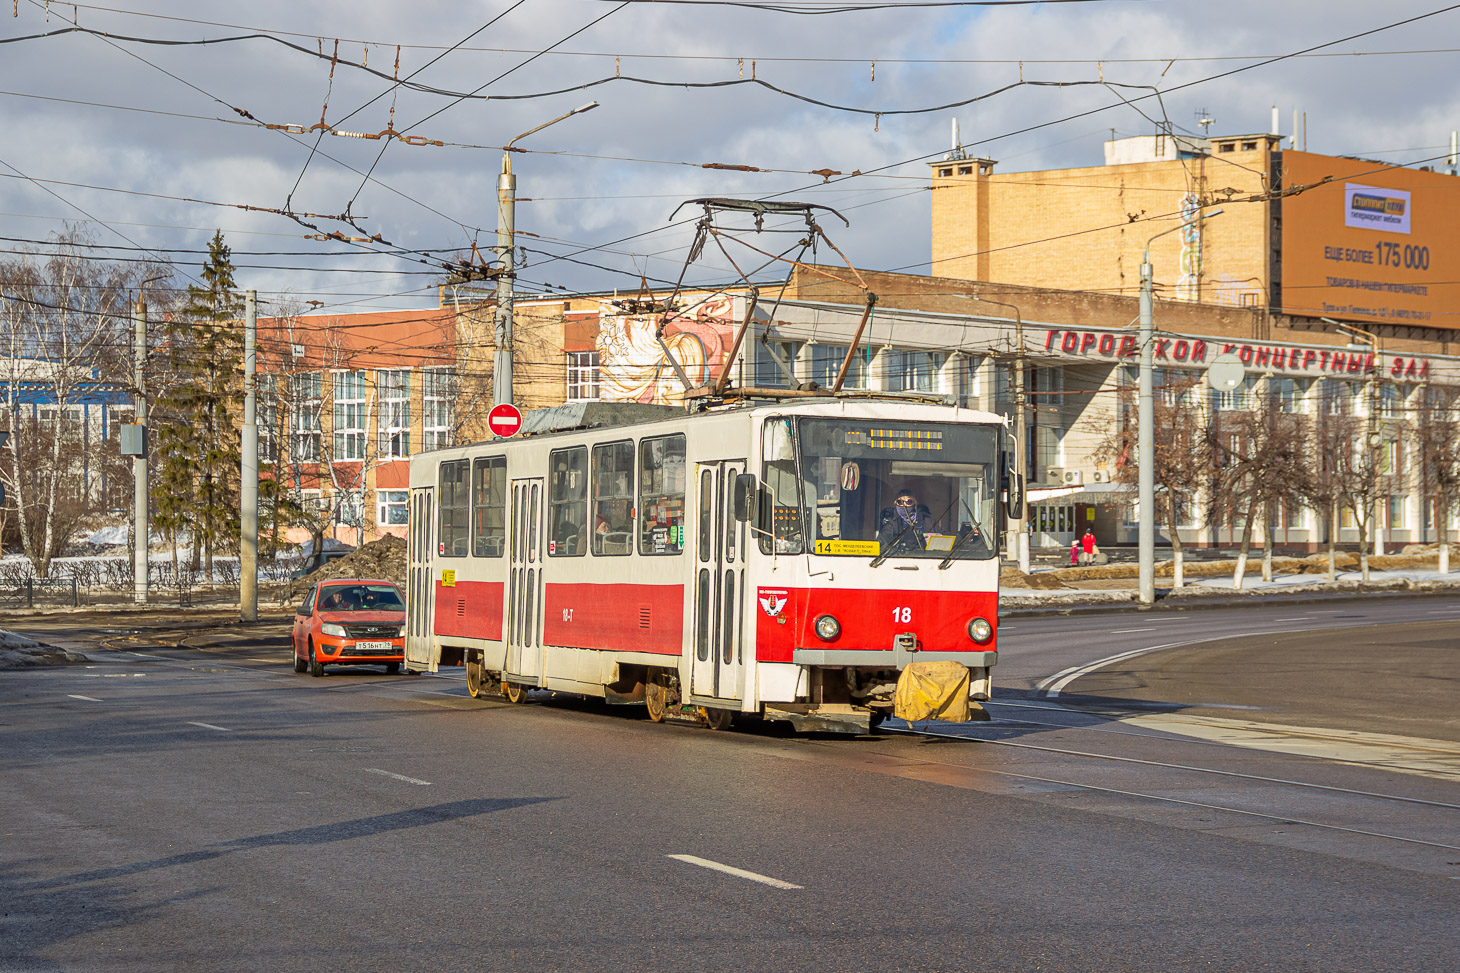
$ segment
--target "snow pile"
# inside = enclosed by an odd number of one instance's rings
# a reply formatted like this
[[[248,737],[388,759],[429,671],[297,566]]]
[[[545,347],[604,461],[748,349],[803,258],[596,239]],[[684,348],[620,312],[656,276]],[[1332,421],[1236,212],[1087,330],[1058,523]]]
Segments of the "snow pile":
[[[404,589],[407,570],[407,545],[404,539],[388,535],[378,540],[366,544],[346,556],[331,561],[305,578],[294,581],[290,590],[290,599],[302,597],[313,584],[323,580],[339,578],[379,579],[389,581]]]
[[[54,666],[89,661],[85,656],[36,641],[27,637],[0,629],[0,669],[12,669],[36,666]]]

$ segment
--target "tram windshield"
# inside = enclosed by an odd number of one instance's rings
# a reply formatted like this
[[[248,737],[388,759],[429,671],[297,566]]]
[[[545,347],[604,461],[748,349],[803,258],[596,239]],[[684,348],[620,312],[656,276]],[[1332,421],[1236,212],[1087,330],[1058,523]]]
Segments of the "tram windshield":
[[[985,425],[807,418],[797,419],[768,420],[764,430],[762,479],[770,500],[770,534],[759,539],[764,552],[872,557],[876,565],[887,559],[987,559],[996,555],[996,508],[1001,430]]]

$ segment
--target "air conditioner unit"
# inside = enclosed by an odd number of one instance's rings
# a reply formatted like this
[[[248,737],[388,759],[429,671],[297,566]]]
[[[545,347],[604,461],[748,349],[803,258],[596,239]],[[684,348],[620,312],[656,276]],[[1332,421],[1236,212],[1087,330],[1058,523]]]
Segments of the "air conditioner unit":
[[[1063,477],[1066,471],[1062,468],[1052,468],[1045,468],[1044,482],[1058,483],[1063,481]]]
[[[1072,470],[1068,469],[1063,471],[1062,482],[1066,485],[1083,485],[1083,472],[1079,470]]]
[[[1102,470],[1095,470],[1092,475],[1092,481],[1095,483],[1107,483],[1112,482],[1111,475],[1109,472]]]

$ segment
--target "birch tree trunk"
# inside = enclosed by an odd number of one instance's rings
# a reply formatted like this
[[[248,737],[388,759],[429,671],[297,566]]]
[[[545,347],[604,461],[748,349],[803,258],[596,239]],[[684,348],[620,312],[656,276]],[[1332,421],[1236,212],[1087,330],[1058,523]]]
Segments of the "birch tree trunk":
[[[1244,576],[1253,533],[1253,510],[1249,508],[1245,522],[1238,556],[1234,573],[1233,586],[1234,590],[1242,590]]]

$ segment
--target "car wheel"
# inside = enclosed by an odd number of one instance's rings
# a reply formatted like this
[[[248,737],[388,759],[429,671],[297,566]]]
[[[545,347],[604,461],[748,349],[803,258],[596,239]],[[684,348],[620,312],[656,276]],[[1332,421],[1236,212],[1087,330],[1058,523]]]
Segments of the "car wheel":
[[[400,669],[400,662],[390,662],[385,665],[385,667],[387,674],[394,675],[399,673]]]
[[[311,641],[309,645],[309,659],[308,666],[311,677],[322,677],[324,673],[324,665],[316,657],[314,646]]]
[[[291,644],[291,649],[293,657],[293,664],[294,672],[302,674],[307,671],[308,665],[307,660],[300,656],[295,648]]]

